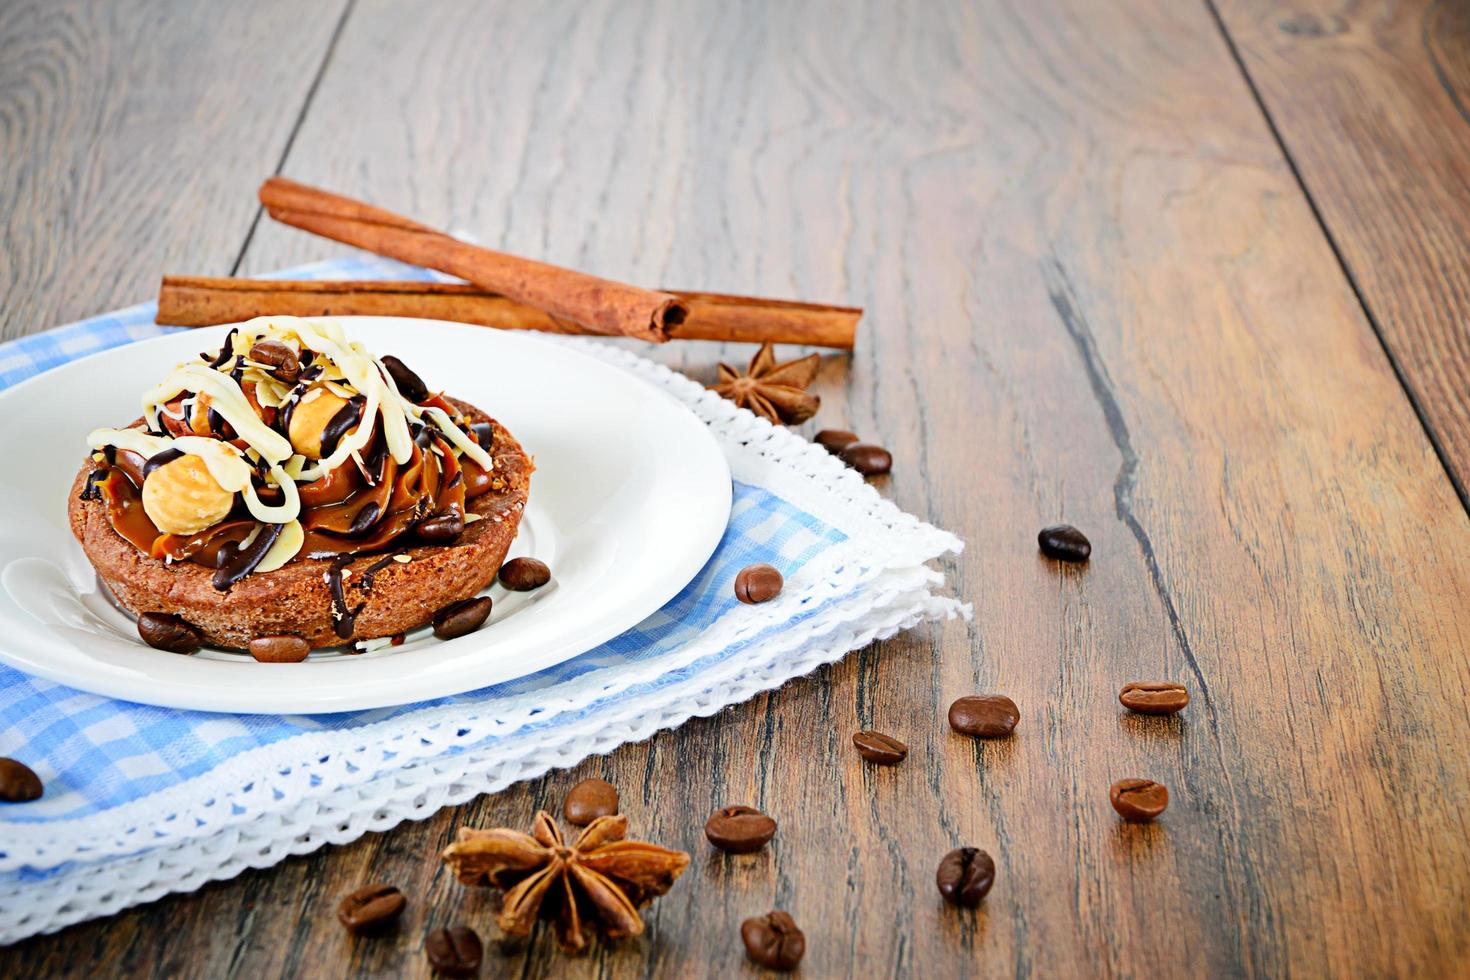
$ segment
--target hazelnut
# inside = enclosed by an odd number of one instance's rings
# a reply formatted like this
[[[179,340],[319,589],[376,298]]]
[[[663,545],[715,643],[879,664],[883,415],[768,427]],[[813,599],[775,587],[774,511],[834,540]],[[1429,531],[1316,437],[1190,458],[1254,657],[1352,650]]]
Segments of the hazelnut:
[[[207,437],[212,435],[209,416],[212,399],[208,392],[201,392],[196,395],[190,416],[190,430],[193,434]]]
[[[221,487],[209,471],[203,459],[192,455],[183,455],[155,469],[145,479],[142,492],[142,500],[145,513],[159,530],[174,535],[190,535],[216,524],[227,516],[234,504],[234,495]]]
[[[349,402],[327,387],[318,386],[309,389],[291,411],[288,427],[288,436],[295,451],[310,459],[315,460],[322,458],[322,435],[328,424]]]

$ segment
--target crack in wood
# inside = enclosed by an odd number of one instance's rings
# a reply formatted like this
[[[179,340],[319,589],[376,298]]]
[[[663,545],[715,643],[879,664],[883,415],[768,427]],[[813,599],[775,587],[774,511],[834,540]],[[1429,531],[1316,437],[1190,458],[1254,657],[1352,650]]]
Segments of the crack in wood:
[[[1050,303],[1077,350],[1093,394],[1100,407],[1111,438],[1122,459],[1113,487],[1116,513],[1129,529],[1139,546],[1154,589],[1159,597],[1174,636],[1198,686],[1201,697],[1207,708],[1212,729],[1217,725],[1208,684],[1195,656],[1189,637],[1164,578],[1150,536],[1133,511],[1133,497],[1137,481],[1138,457],[1132,445],[1131,436],[1108,375],[1099,355],[1091,329],[1074,300],[1074,292],[1062,266],[1053,257],[1042,266]]]

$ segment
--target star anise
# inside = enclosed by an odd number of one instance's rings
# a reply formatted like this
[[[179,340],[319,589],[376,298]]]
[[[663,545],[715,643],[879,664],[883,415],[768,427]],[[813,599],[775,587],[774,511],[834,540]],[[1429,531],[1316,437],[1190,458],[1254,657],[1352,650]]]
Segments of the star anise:
[[[819,364],[819,355],[815,354],[785,363],[776,363],[771,343],[765,343],[754,356],[744,374],[726,364],[718,364],[719,383],[710,388],[719,395],[777,424],[798,424],[812,417],[820,407],[820,399],[804,390],[815,377]]]
[[[569,847],[551,816],[538,811],[530,835],[505,828],[485,830],[463,828],[441,856],[463,884],[501,888],[505,893],[497,924],[508,935],[527,936],[538,916],[554,920],[562,950],[579,953],[588,944],[582,928],[589,916],[613,939],[641,934],[645,926],[637,910],[667,891],[689,863],[689,854],[648,843],[624,840],[628,820],[623,815],[603,816],[589,824]]]

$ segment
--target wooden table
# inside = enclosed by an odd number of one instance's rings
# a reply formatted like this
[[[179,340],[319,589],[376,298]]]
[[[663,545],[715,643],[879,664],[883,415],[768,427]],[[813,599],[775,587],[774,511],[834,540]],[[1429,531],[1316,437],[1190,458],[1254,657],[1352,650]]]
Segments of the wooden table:
[[[342,251],[259,217],[253,190],[278,172],[476,234],[489,244],[637,282],[862,304],[868,310],[856,353],[823,358],[818,425],[851,427],[892,447],[896,466],[881,490],[969,543],[943,570],[975,618],[907,633],[734,709],[427,819],[0,951],[0,975],[423,975],[425,929],[463,919],[493,937],[487,900],[449,881],[433,856],[460,825],[524,825],[586,775],[613,780],[639,833],[693,852],[693,868],[651,912],[645,937],[568,961],[544,933],[518,949],[492,948],[484,975],[735,976],[749,971],[736,931],[742,917],[782,906],[807,932],[805,975],[1442,975],[1470,970],[1470,341],[1470,17],[1458,3],[1308,0],[982,0],[948,3],[492,2],[163,3],[13,0],[0,6],[0,330],[10,338],[150,296],[162,272],[255,274]],[[340,894],[374,878],[399,882],[413,902],[396,937],[352,942],[332,916]],[[725,802],[754,802],[782,821],[776,844],[757,857],[724,858],[702,842],[703,817]],[[978,913],[943,907],[932,882],[938,857],[965,842],[996,855],[999,883]],[[947,731],[949,700],[972,691],[1007,691],[1024,711],[1016,738],[982,745]],[[1110,782],[1138,773],[1167,783],[1173,804],[1157,825],[1121,825],[1106,802]],[[1119,709],[1117,688],[1140,677],[1183,681],[1195,700],[1176,721],[1142,720]],[[1087,568],[1062,568],[1036,555],[1035,529],[1062,518],[1087,530],[1096,550]],[[870,725],[910,741],[909,761],[893,770],[861,765],[848,736]],[[656,352],[697,377],[750,351],[692,344]]]

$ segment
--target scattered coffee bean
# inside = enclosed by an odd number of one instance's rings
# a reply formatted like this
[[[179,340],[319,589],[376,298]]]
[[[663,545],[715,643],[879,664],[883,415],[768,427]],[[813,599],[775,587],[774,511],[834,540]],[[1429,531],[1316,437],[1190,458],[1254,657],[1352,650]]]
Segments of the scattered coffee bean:
[[[796,968],[805,953],[805,937],[788,912],[777,910],[765,915],[744,920],[741,926],[741,936],[749,958],[758,965],[772,970],[789,971]]]
[[[483,946],[476,932],[466,926],[455,926],[431,931],[425,939],[425,952],[432,968],[444,976],[457,978],[472,977],[478,975],[483,955]]]
[[[14,803],[27,802],[41,797],[43,793],[43,785],[36,773],[23,763],[13,759],[0,757],[0,801]]]
[[[435,614],[433,618],[433,630],[435,635],[443,639],[451,639],[471,633],[481,627],[489,617],[492,605],[491,597],[476,597],[449,604]]]
[[[748,806],[736,805],[718,809],[707,821],[705,827],[706,838],[716,847],[729,853],[751,853],[765,846],[775,835],[777,828],[776,821],[759,810]]]
[[[995,863],[987,852],[973,847],[961,847],[947,853],[940,862],[936,875],[936,883],[943,898],[953,904],[974,908],[981,902],[992,888],[995,877]]]
[[[995,694],[963,696],[950,705],[948,713],[949,724],[956,732],[981,738],[999,738],[1009,736],[1014,730],[1020,718],[1016,704],[1007,696]]]
[[[784,582],[783,578],[778,570],[769,564],[760,563],[747,566],[738,573],[734,585],[735,596],[743,603],[750,604],[762,603],[774,598],[781,592]]]
[[[414,534],[419,540],[431,544],[441,545],[450,543],[460,537],[466,525],[462,514],[456,510],[450,510],[422,521],[414,527]]]
[[[249,353],[249,358],[254,361],[269,366],[273,375],[282,381],[293,382],[298,378],[300,371],[300,361],[298,353],[283,342],[268,339],[260,341],[253,345]]]
[[[838,454],[847,447],[862,440],[854,433],[849,431],[828,429],[818,432],[813,441],[822,446],[834,455]]]
[[[1123,687],[1119,696],[1120,703],[1134,712],[1153,715],[1165,715],[1177,713],[1189,704],[1189,695],[1187,689],[1183,685],[1167,682],[1130,682]]]
[[[261,663],[297,663],[305,660],[310,652],[310,645],[305,639],[294,636],[255,637],[248,643],[248,650],[252,657]]]
[[[504,587],[512,591],[530,591],[545,585],[550,580],[551,574],[549,567],[542,561],[527,557],[520,557],[506,562],[499,570],[499,580]]]
[[[852,740],[860,755],[867,761],[881,765],[894,765],[902,761],[908,755],[908,748],[906,744],[890,736],[875,731],[865,730],[853,735]]]
[[[877,445],[861,442],[857,442],[844,447],[838,454],[848,465],[865,476],[875,476],[889,473],[892,465],[892,457],[889,451]]]
[[[137,623],[138,633],[145,643],[157,649],[179,654],[192,654],[202,645],[202,635],[199,630],[176,615],[150,612],[139,615]]]
[[[1133,778],[1120,780],[1110,787],[1110,800],[1114,808],[1123,819],[1132,822],[1146,822],[1152,820],[1164,812],[1168,804],[1168,791],[1163,785],[1150,780]]]
[[[384,931],[396,922],[406,905],[406,898],[398,888],[383,882],[362,887],[344,897],[338,905],[338,917],[343,926],[353,933],[359,935],[369,935]]]
[[[430,393],[426,385],[418,375],[410,369],[399,359],[391,354],[380,359],[392,378],[401,396],[413,403],[419,403],[427,399]]]
[[[577,826],[586,826],[601,817],[619,813],[619,795],[617,789],[607,781],[596,778],[589,778],[576,785],[568,794],[564,802],[563,812],[567,822]]]
[[[1089,559],[1091,550],[1090,541],[1081,531],[1071,525],[1059,524],[1043,528],[1038,534],[1038,541],[1040,549],[1045,556],[1055,560],[1071,562],[1084,562]]]

